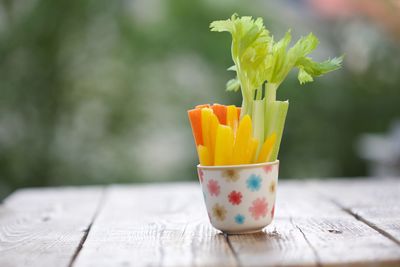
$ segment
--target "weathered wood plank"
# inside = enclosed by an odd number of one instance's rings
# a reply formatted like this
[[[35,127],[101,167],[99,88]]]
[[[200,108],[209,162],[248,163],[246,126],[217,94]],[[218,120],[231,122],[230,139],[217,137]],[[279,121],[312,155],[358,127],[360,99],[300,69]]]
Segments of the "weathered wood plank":
[[[311,180],[309,184],[322,194],[330,198],[336,203],[360,220],[386,235],[400,246],[400,178],[398,179],[374,179],[368,180],[364,179],[354,180],[335,180],[327,181],[322,184]]]
[[[273,266],[278,265],[283,266],[342,265],[351,266],[355,265],[386,266],[400,266],[400,250],[398,246],[365,224],[359,221],[329,200],[322,197],[320,193],[315,190],[316,186],[308,186],[303,182],[281,182],[278,189],[276,212],[276,219],[273,225],[266,228],[265,233],[256,235],[230,236],[229,239],[235,252],[238,256],[240,263],[244,266]],[[320,182],[320,186],[326,186],[324,182]]]
[[[345,266],[400,266],[400,246],[356,216],[362,217],[397,240],[399,221],[399,185],[397,181],[381,182],[336,180],[327,182],[321,181],[299,181],[281,182],[278,191],[275,222],[260,234],[225,237],[212,228],[208,221],[199,185],[194,183],[164,184],[133,186],[115,186],[108,188],[103,204],[75,261],[72,266],[242,266]],[[101,188],[66,189],[44,189],[20,191],[8,198],[0,208],[0,266],[67,266],[92,220],[101,198]]]
[[[51,266],[68,266],[80,242],[92,220],[101,198],[102,192],[101,188],[62,188],[56,189],[30,189],[20,190],[8,197],[0,207],[0,266],[4,267],[25,266],[38,266],[42,267]]]
[[[198,184],[191,183],[189,184],[171,184],[140,186],[118,186],[112,187],[108,190],[105,204],[93,225],[86,241],[76,261],[74,266],[205,266],[236,266],[236,261],[223,235],[214,230],[208,222],[207,215],[203,202],[200,188]]]

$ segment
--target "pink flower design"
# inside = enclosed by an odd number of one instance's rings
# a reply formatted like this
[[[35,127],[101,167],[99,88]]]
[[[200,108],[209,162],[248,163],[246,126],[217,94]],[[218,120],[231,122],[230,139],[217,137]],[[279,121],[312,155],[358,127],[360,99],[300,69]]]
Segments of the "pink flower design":
[[[275,205],[273,205],[271,212],[271,218],[274,218],[275,209]]]
[[[242,196],[241,192],[232,191],[228,196],[229,202],[233,205],[238,205],[240,204],[242,200]]]
[[[266,173],[268,173],[272,171],[273,170],[273,166],[271,165],[266,165],[268,166],[264,166],[263,169]]]
[[[198,176],[201,184],[202,182],[203,184],[204,178],[204,174],[202,170],[200,168],[198,171]]]
[[[253,205],[249,209],[253,218],[256,220],[257,220],[261,217],[265,217],[267,213],[268,205],[265,198],[258,198],[252,202]]]
[[[210,180],[209,181],[207,185],[208,189],[208,190],[211,196],[218,196],[220,193],[220,187],[217,181],[216,181],[212,179]]]

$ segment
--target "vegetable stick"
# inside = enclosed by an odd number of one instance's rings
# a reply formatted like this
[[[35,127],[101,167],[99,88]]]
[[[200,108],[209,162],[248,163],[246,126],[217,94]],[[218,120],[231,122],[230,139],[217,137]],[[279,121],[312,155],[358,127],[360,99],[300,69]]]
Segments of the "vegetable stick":
[[[233,131],[234,135],[236,135],[236,132],[238,124],[238,119],[237,110],[235,106],[233,105],[229,105],[231,106],[227,106],[227,125],[231,127]]]
[[[200,163],[200,165],[204,166],[208,166],[212,165],[210,158],[209,152],[207,148],[208,147],[206,147],[202,145],[198,145],[197,148],[198,155]]]
[[[276,133],[273,133],[267,138],[262,146],[261,150],[258,156],[256,163],[261,163],[268,162],[270,158],[272,153],[272,149],[276,141],[277,136]]]
[[[251,138],[249,144],[248,149],[246,155],[246,159],[244,163],[245,164],[250,164],[254,162],[255,155],[259,141],[255,138]]]
[[[239,126],[237,132],[236,138],[233,151],[233,155],[232,164],[243,164],[246,160],[246,151],[251,137],[252,129],[252,123],[251,119],[249,115],[245,115],[241,121],[240,120]]]
[[[192,130],[192,131],[195,141],[196,146],[204,144],[203,143],[202,125],[201,114],[201,110],[199,109],[193,109],[188,111],[188,115],[190,122]]]
[[[232,164],[232,154],[233,150],[234,138],[232,129],[228,126],[223,125],[219,124],[217,130],[216,140],[215,155],[215,162],[214,162],[216,166],[227,165]]]
[[[203,108],[201,109],[202,119],[202,124],[203,138],[204,146],[206,146],[207,147],[211,163],[212,164],[214,163],[215,143],[217,128],[219,124],[218,119],[210,108]]]
[[[213,114],[212,110],[209,108],[202,108],[201,111],[201,120],[202,130],[203,140],[203,144],[208,150],[211,163],[213,163],[213,159],[211,135],[210,133],[211,129],[211,117]]]
[[[260,141],[256,152],[257,156],[261,149],[261,147],[264,141],[264,123],[265,105],[264,100],[254,100],[253,107],[252,115],[253,129],[253,137]]]
[[[218,118],[220,124],[226,125],[227,117],[227,107],[224,105],[217,104],[213,104],[212,108],[214,113]]]
[[[276,141],[273,147],[271,156],[269,160],[274,162],[278,156],[279,148],[282,137],[283,132],[287,113],[289,104],[288,101],[266,101],[266,105],[265,128],[265,137],[269,136],[273,133],[276,133]]]
[[[210,131],[209,133],[210,137],[210,146],[209,151],[211,161],[212,159],[211,163],[213,166],[214,160],[215,149],[216,141],[217,129],[219,124],[218,119],[216,115],[212,113],[211,115],[210,113],[210,119],[209,123],[210,123],[209,127]]]
[[[208,104],[202,104],[195,106],[195,109],[210,108],[210,105]]]
[[[241,91],[242,99],[242,105],[240,113],[237,117],[242,118],[247,114],[253,119],[254,135],[260,142],[257,152],[259,153],[261,146],[272,133],[276,133],[276,140],[272,148],[271,161],[277,159],[289,102],[276,101],[277,91],[279,87],[294,67],[298,70],[297,78],[301,84],[311,82],[317,77],[340,68],[343,60],[343,56],[326,60],[322,62],[313,61],[309,54],[317,48],[319,42],[317,37],[311,33],[299,39],[293,46],[289,47],[292,38],[290,29],[281,40],[276,41],[263,24],[262,18],[243,17],[233,14],[230,19],[213,21],[210,25],[211,31],[220,32],[230,32],[232,40],[230,47],[233,60],[235,65],[228,69],[236,71],[236,77],[227,83],[227,91]],[[236,133],[235,119],[228,106],[227,115],[227,125],[231,127],[235,137]],[[256,103],[260,101],[265,101],[265,107],[263,113],[261,105]]]

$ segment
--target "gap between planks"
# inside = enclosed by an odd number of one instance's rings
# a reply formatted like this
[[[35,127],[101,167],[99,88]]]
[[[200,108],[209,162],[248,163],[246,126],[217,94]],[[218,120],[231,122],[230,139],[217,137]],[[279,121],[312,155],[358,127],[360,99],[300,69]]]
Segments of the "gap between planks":
[[[321,267],[322,266],[320,257],[317,250],[307,237],[306,235],[299,225],[295,224],[293,220],[293,217],[290,217],[290,222],[293,226],[299,230],[307,244],[312,251],[314,255],[317,267]]]
[[[71,258],[71,260],[68,265],[68,267],[73,267],[76,260],[83,247],[84,244],[95,221],[102,208],[106,198],[107,191],[107,187],[103,187],[101,194],[100,199],[94,213],[90,222],[87,228],[84,232],[84,234],[81,239],[74,253]]]
[[[369,227],[376,231],[396,244],[400,246],[400,240],[397,239],[392,235],[372,222],[363,217],[355,212],[353,212],[351,208],[346,207],[333,199],[330,199],[330,201],[334,203],[337,206],[345,212],[352,216],[357,220],[363,223]]]
[[[229,248],[229,249],[233,255],[236,263],[236,266],[240,267],[242,266],[241,262],[237,253],[234,249],[227,233],[223,233],[225,241],[226,241]]]

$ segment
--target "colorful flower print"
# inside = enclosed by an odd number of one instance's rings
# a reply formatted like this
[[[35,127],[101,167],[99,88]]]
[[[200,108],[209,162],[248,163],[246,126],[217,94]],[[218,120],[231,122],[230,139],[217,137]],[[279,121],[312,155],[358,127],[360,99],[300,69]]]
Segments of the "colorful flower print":
[[[213,207],[213,215],[216,219],[221,221],[225,220],[227,211],[226,210],[224,206],[217,204],[216,203]]]
[[[271,181],[269,188],[269,190],[271,193],[275,193],[276,187],[276,182],[275,181]]]
[[[207,186],[210,196],[218,196],[220,193],[220,187],[217,181],[216,181],[212,179],[208,182]]]
[[[241,192],[232,191],[228,196],[228,198],[229,202],[233,205],[238,205],[240,204],[242,200],[242,196]]]
[[[235,222],[238,224],[243,224],[245,220],[245,216],[241,215],[242,214],[237,214],[234,218]]]
[[[247,180],[246,182],[247,186],[248,189],[254,192],[254,191],[258,191],[261,187],[262,180],[261,179],[259,175],[252,174]]]
[[[266,165],[268,166],[264,166],[263,169],[266,173],[268,173],[272,171],[273,170],[273,166],[271,165]]]
[[[201,183],[203,183],[204,179],[204,173],[200,168],[198,171],[198,176]]]
[[[273,205],[271,212],[271,218],[274,218],[275,209],[275,205]]]
[[[238,172],[232,169],[227,169],[229,170],[224,170],[222,173],[222,177],[224,177],[226,181],[230,182],[234,182],[238,180],[239,178],[240,177]]]
[[[266,217],[268,205],[265,198],[258,198],[251,203],[253,204],[249,209],[249,210],[251,213],[252,217],[256,220],[257,220],[261,217]]]

